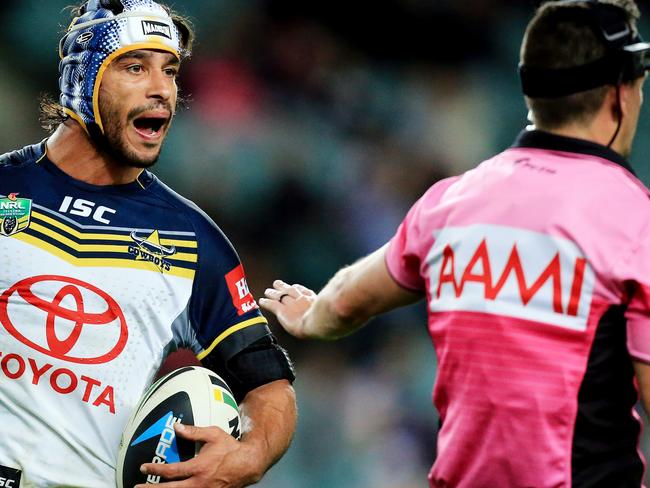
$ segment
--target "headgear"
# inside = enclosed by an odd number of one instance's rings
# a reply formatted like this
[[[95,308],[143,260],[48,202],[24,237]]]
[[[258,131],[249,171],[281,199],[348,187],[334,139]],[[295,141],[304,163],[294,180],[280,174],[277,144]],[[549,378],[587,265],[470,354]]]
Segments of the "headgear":
[[[60,41],[59,52],[61,60],[59,66],[60,103],[67,115],[78,121],[88,133],[91,124],[96,124],[100,131],[104,132],[99,110],[99,89],[105,69],[117,57],[127,52],[140,49],[152,49],[170,52],[180,59],[182,54],[182,48],[179,30],[166,10],[152,0],[89,0],[81,9],[81,16],[74,18],[66,33]]]

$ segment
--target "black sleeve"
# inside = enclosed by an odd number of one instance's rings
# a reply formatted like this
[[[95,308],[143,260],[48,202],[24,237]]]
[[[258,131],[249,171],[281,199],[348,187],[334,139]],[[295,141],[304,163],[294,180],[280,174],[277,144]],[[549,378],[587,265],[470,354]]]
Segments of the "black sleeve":
[[[262,385],[281,379],[286,379],[292,383],[295,379],[293,366],[285,349],[278,344],[276,339],[265,326],[267,333],[242,349],[228,344],[222,344],[226,347],[217,354],[210,354],[201,361],[204,366],[214,371],[222,377],[230,387],[238,404],[242,401],[248,392]],[[237,342],[237,338],[232,336],[233,342]],[[226,349],[230,351],[230,354],[224,354]]]

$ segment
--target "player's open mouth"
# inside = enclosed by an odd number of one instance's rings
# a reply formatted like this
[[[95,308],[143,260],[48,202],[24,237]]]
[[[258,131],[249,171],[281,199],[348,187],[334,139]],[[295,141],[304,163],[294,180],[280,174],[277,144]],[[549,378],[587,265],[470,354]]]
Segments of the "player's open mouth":
[[[146,116],[134,119],[133,124],[136,132],[144,138],[149,140],[156,139],[162,135],[163,129],[168,121],[167,117]]]

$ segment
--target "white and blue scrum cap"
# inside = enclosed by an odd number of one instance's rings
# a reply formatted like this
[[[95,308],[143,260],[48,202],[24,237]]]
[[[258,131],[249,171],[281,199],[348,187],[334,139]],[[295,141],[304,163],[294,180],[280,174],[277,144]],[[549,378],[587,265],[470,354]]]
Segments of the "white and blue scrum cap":
[[[82,15],[74,18],[60,42],[59,49],[60,60],[59,69],[60,103],[67,115],[78,121],[87,132],[91,124],[95,124],[104,132],[98,106],[99,89],[104,72],[113,60],[126,52],[141,49],[153,49],[171,52],[180,59],[184,55],[182,51],[181,36],[171,17],[163,7],[152,0],[89,0],[81,10]]]

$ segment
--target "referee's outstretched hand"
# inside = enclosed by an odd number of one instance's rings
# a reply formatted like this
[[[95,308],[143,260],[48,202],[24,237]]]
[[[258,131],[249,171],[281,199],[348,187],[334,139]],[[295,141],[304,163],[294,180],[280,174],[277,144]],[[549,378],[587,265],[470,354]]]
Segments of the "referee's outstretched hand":
[[[290,285],[281,280],[274,280],[273,287],[265,289],[265,298],[260,298],[259,303],[262,308],[274,314],[277,318],[279,322],[286,331],[297,338],[309,338],[304,329],[304,318],[311,307],[316,297],[316,293],[310,289],[299,284]]]

